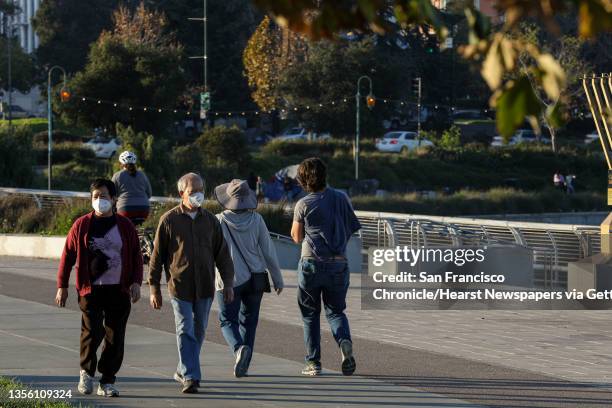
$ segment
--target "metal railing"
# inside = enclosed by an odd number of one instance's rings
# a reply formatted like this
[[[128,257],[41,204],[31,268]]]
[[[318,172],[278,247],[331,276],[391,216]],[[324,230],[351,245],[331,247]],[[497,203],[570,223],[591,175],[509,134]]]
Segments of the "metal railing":
[[[568,263],[600,252],[600,232],[597,226],[537,223],[454,217],[446,217],[405,214],[356,211],[362,225],[362,238],[365,250],[371,246],[388,246],[403,245],[424,247],[497,244],[522,246],[533,251],[535,278],[536,285],[544,287],[565,287],[567,283],[567,267]]]
[[[402,245],[424,247],[493,244],[516,245],[532,249],[534,257],[535,281],[537,285],[547,287],[565,287],[567,280],[567,267],[568,263],[600,252],[600,231],[598,226],[539,223],[473,218],[430,216],[407,214],[360,211],[355,211],[362,225],[362,229],[360,233],[363,244],[364,264],[367,265],[367,249],[372,246],[387,247]],[[89,200],[89,193],[80,192],[6,188],[0,188],[0,197],[9,195],[29,197],[34,200],[40,208],[71,204],[76,200]],[[150,200],[153,207],[179,201],[178,198],[154,197]],[[289,238],[275,233],[280,238],[289,240]]]

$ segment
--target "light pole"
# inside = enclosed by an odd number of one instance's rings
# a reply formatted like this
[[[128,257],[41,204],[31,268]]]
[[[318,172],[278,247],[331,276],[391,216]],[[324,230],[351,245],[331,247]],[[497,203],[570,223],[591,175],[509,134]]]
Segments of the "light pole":
[[[362,79],[367,79],[369,83],[369,93],[367,97],[367,105],[370,109],[374,106],[375,100],[372,91],[372,81],[370,77],[366,75],[359,77],[357,82],[356,105],[356,136],[354,153],[355,167],[355,180],[357,181],[359,178],[359,152],[360,130],[360,100],[361,102],[360,84]]]
[[[66,88],[66,74],[65,70],[61,67],[56,65],[52,67],[48,70],[48,89],[47,87],[48,105],[47,107],[48,111],[48,190],[51,190],[52,168],[52,102],[52,98],[51,77],[53,69],[59,69],[63,74],[63,85],[61,91],[61,97],[63,101],[69,98],[69,94]]]

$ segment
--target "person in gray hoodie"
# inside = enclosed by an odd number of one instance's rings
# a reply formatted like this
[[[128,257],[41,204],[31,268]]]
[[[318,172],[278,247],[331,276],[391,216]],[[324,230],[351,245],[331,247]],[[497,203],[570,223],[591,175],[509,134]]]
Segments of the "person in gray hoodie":
[[[257,198],[246,181],[236,179],[215,188],[215,197],[225,210],[217,215],[221,224],[224,237],[230,248],[230,252],[234,265],[235,274],[233,283],[234,301],[225,304],[223,297],[223,282],[218,274],[216,281],[216,296],[219,309],[219,317],[222,334],[235,356],[234,375],[239,378],[247,375],[254,346],[261,302],[264,292],[271,292],[268,270],[271,276],[275,291],[279,296],[283,288],[283,278],[279,267],[275,249],[262,216],[253,210],[257,207]]]

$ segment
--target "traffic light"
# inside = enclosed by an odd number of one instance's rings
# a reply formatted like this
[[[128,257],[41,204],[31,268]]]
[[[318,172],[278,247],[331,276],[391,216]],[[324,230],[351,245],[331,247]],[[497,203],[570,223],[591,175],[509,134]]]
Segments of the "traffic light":
[[[371,94],[366,97],[366,102],[367,106],[369,109],[373,109],[376,103],[375,97]]]
[[[62,102],[66,102],[70,99],[71,95],[69,91],[66,89],[62,89],[60,92],[60,99]]]
[[[412,89],[414,94],[418,96],[420,96],[421,92],[421,77],[417,77],[413,79],[412,84]]]

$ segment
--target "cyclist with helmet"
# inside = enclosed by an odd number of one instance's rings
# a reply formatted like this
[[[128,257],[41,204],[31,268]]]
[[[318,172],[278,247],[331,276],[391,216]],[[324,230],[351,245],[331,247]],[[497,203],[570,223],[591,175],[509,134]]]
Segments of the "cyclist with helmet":
[[[118,199],[117,202],[117,213],[129,218],[135,225],[140,225],[148,217],[150,208],[149,200],[152,195],[152,191],[150,183],[146,175],[141,171],[137,170],[136,166],[137,158],[133,152],[125,151],[120,154],[119,158],[122,168],[111,177],[116,186]]]

